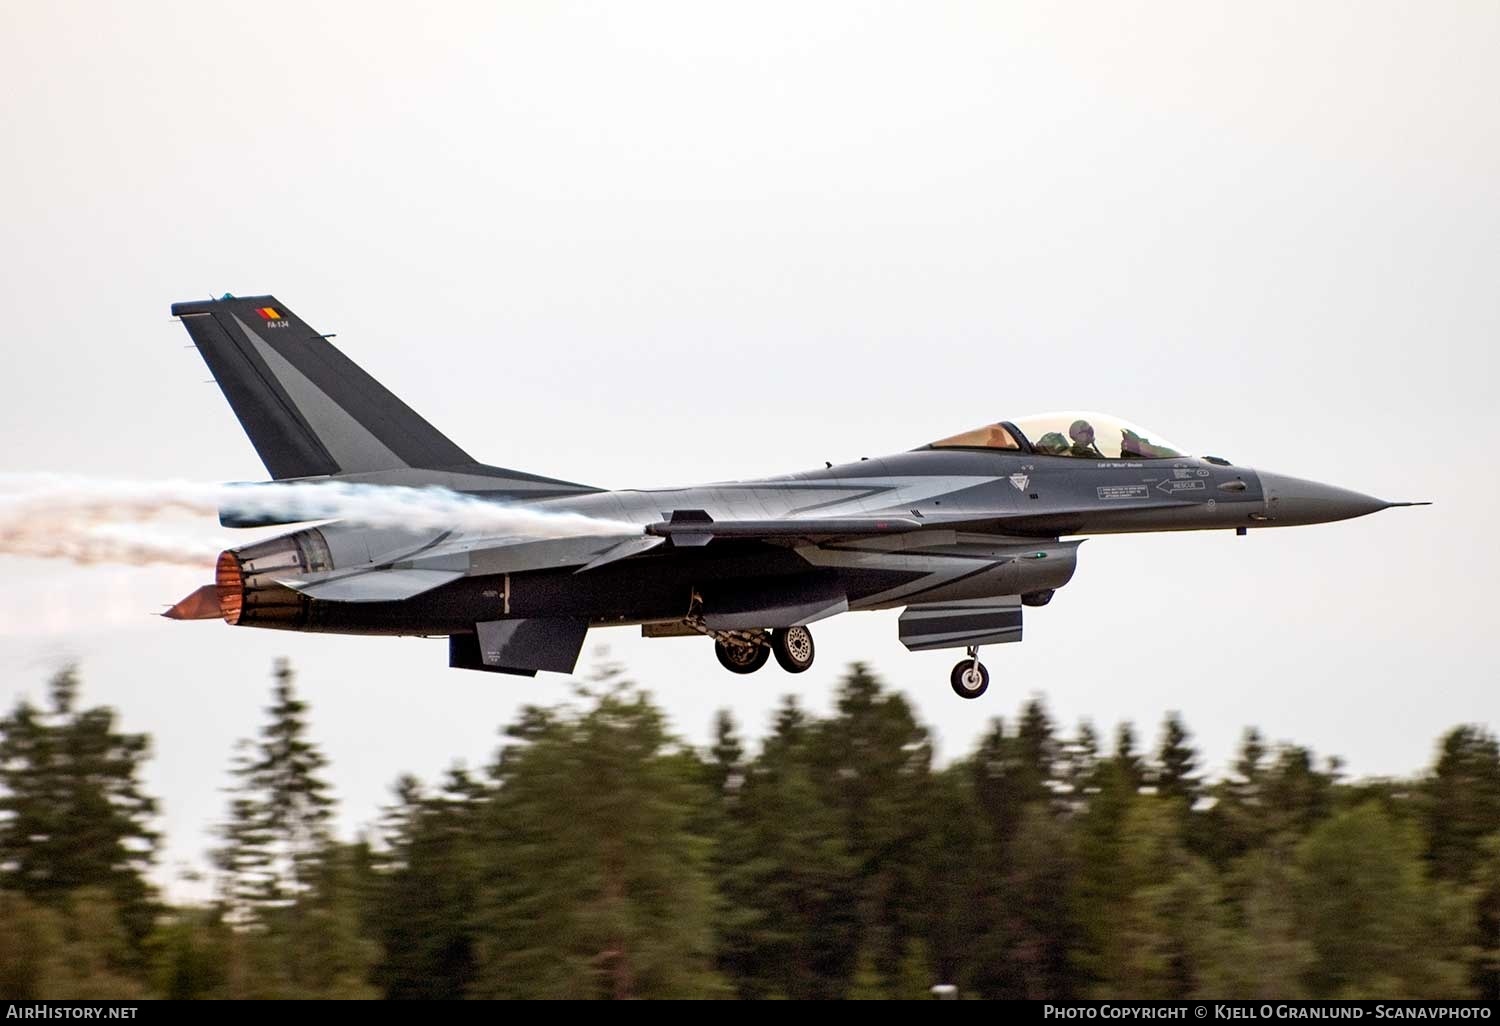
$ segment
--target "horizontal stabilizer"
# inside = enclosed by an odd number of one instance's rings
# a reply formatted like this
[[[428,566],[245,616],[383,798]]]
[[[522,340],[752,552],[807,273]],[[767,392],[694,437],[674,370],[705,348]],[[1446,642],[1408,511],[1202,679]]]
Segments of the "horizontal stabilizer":
[[[409,569],[381,569],[383,570],[335,571],[329,573],[279,579],[278,583],[317,600],[337,602],[364,603],[402,600],[419,595],[465,576],[465,572],[459,570]]]

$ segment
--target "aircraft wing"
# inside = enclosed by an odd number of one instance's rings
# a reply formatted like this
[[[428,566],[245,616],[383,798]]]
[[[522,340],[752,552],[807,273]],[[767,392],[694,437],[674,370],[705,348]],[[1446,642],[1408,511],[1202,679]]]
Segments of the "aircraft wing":
[[[579,574],[645,554],[667,543],[674,547],[700,547],[718,539],[789,545],[869,541],[905,535],[914,538],[929,534],[933,544],[951,543],[953,522],[921,519],[908,516],[851,518],[797,518],[716,520],[701,510],[677,510],[667,520],[645,525],[639,535],[538,539],[522,537],[460,538],[449,543],[423,547],[419,553],[394,553],[360,565],[309,574],[292,574],[277,580],[285,586],[318,600],[351,603],[397,601],[419,595],[465,576],[518,572],[574,566]]]
[[[715,520],[703,510],[676,510],[668,520],[645,525],[644,534],[619,541],[574,572],[583,573],[605,565],[644,554],[668,541],[674,547],[700,547],[716,540],[757,541],[782,545],[821,544],[837,542],[914,547],[953,544],[955,530],[965,530],[1000,535],[1003,522],[992,517],[978,518],[966,515],[939,517],[790,518]]]

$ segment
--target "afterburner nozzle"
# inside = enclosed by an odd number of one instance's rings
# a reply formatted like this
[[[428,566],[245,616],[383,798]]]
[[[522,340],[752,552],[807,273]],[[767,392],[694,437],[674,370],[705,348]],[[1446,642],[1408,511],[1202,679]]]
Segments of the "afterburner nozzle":
[[[244,590],[244,581],[241,562],[234,552],[226,550],[219,555],[216,567],[216,582],[215,587],[221,615],[228,624],[233,625],[239,622],[243,610]]]

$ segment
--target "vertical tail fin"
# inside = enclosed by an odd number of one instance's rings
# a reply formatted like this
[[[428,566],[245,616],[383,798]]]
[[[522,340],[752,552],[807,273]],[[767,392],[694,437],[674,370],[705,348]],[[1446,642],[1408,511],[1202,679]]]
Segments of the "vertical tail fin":
[[[419,468],[465,479],[482,478],[463,490],[494,492],[520,491],[535,497],[594,489],[478,463],[272,296],[226,298],[173,304],[172,313],[182,321],[271,476],[278,480],[319,476],[377,476],[399,484],[424,478],[439,484],[443,475],[412,475],[398,472]]]

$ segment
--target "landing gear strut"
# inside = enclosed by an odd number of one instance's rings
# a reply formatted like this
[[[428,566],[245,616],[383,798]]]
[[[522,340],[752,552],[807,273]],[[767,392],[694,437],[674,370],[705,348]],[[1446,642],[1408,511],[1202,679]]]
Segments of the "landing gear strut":
[[[955,693],[966,699],[975,699],[986,693],[990,680],[988,671],[978,659],[978,646],[970,646],[967,650],[967,658],[955,665],[950,676],[950,683]]]

